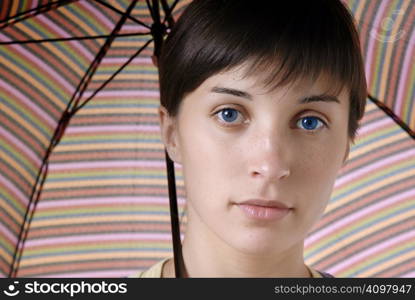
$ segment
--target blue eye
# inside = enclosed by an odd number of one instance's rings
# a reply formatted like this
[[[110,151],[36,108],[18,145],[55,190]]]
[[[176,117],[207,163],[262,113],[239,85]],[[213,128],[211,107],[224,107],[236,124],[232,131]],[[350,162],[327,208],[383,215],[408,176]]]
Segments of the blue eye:
[[[305,116],[307,117],[300,118],[297,123],[297,124],[300,123],[303,128],[307,130],[312,132],[315,131],[323,126],[325,126],[325,124],[320,118],[312,116]],[[320,126],[319,124],[320,122]]]
[[[217,113],[222,123],[230,123],[234,121],[238,118],[239,111],[235,109],[231,108],[226,108],[217,112]]]
[[[224,108],[216,112],[215,114],[219,120],[219,122],[226,126],[231,126],[236,124],[239,122],[235,122],[238,118],[238,116],[243,116],[237,109],[229,108]],[[314,116],[305,116],[307,117],[300,118],[297,122],[297,126],[301,127],[307,131],[312,133],[316,131],[323,126],[327,126],[325,122],[319,118]]]

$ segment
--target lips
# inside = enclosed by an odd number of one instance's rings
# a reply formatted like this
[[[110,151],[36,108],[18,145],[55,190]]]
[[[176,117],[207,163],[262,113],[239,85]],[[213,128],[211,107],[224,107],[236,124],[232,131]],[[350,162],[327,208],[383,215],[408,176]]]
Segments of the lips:
[[[249,200],[237,203],[237,204],[242,205],[251,205],[267,207],[283,209],[288,209],[293,208],[281,202],[274,200],[253,199],[252,199],[249,199]]]
[[[251,199],[243,202],[236,203],[237,207],[244,213],[242,214],[252,220],[259,221],[275,221],[280,220],[290,213],[293,208],[281,202],[273,200]]]

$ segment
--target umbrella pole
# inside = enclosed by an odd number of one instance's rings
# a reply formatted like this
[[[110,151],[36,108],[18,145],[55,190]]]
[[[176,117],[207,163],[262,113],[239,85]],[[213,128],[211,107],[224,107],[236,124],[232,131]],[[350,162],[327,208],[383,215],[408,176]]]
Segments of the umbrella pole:
[[[180,232],[180,227],[178,210],[175,178],[174,163],[170,158],[166,150],[165,151],[165,156],[167,171],[169,198],[170,211],[172,234],[173,250],[174,258],[175,274],[176,278],[184,278],[185,267],[182,252],[182,248]],[[161,23],[159,9],[159,0],[152,0],[152,5],[150,5],[150,1],[148,0],[146,2],[152,16],[153,22],[151,30],[154,40],[154,54],[153,61],[159,68],[158,61],[163,43],[163,36],[167,29],[165,25]],[[167,21],[172,21],[171,11],[165,11]],[[164,10],[168,7],[163,2],[162,4]]]
[[[176,188],[175,179],[174,162],[170,159],[166,150],[165,151],[169,192],[170,215],[171,219],[172,234],[174,257],[174,261],[176,278],[184,278],[184,262],[182,252],[182,248],[180,234],[180,228],[177,200]]]

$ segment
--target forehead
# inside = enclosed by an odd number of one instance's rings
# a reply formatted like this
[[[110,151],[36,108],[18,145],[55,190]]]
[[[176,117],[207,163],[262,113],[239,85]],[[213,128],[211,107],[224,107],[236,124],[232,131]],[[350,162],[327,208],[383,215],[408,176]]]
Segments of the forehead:
[[[348,97],[349,93],[347,86],[337,82],[325,72],[321,72],[315,80],[309,76],[304,75],[284,85],[278,86],[270,84],[266,85],[266,81],[269,77],[266,71],[251,73],[248,64],[243,64],[236,67],[224,70],[210,77],[199,87],[206,93],[211,92],[211,89],[219,85],[247,91],[251,94],[255,95],[272,94],[281,94],[283,95],[288,93],[296,95],[311,94],[327,94],[343,98]],[[278,77],[274,80],[280,80]]]

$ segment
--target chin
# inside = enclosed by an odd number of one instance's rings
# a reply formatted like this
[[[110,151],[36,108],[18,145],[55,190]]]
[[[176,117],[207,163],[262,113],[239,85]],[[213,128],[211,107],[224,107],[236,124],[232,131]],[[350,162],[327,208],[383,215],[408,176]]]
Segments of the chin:
[[[257,245],[259,246],[247,247],[241,247],[237,249],[239,252],[248,255],[252,255],[264,257],[272,255],[281,251],[281,249],[279,249],[273,245]]]
[[[287,240],[283,241],[280,239],[275,238],[275,233],[273,237],[271,237],[268,235],[257,236],[245,234],[245,237],[238,240],[239,241],[232,240],[230,246],[239,252],[249,255],[253,255],[268,256],[285,250],[287,248],[282,249],[281,245],[287,246]]]

